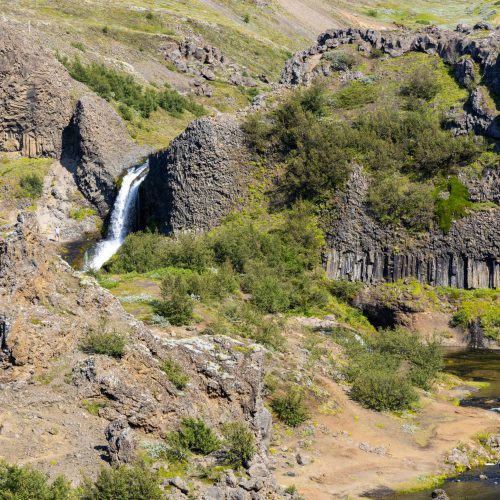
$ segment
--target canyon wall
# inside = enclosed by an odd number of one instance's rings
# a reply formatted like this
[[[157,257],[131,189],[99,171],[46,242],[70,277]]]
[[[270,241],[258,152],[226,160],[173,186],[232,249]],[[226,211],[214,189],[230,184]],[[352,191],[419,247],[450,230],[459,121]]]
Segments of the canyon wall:
[[[368,283],[384,281],[395,281],[403,278],[414,277],[422,282],[437,286],[448,286],[462,288],[500,287],[500,211],[496,208],[486,208],[454,222],[448,235],[437,229],[423,235],[413,236],[405,231],[382,225],[370,217],[366,201],[369,180],[359,168],[355,168],[334,214],[332,224],[328,226],[327,239],[330,248],[324,257],[328,276],[334,279],[358,280]],[[482,197],[488,196],[489,191],[485,191]],[[482,191],[477,184],[475,190]]]
[[[108,214],[116,196],[116,181],[125,170],[150,152],[149,148],[139,147],[133,142],[120,118],[111,105],[91,92],[88,88],[72,79],[63,65],[49,52],[35,42],[24,26],[16,26],[6,22],[0,22],[0,152],[16,152],[27,157],[51,157],[59,160],[71,171],[80,190],[95,207],[103,218]]]
[[[231,211],[243,190],[249,166],[250,154],[245,145],[245,138],[238,119],[232,116],[219,116],[214,118],[202,118],[191,123],[184,132],[177,137],[167,149],[150,156],[150,172],[141,187],[140,203],[143,225],[152,224],[165,234],[185,230],[204,230],[209,229],[220,223],[221,219]]]

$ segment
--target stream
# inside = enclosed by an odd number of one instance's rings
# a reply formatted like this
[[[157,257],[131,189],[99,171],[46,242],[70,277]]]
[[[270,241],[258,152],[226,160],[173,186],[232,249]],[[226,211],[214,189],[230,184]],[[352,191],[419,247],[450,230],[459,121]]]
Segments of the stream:
[[[445,371],[456,375],[465,380],[488,382],[489,386],[479,390],[460,402],[460,406],[471,406],[478,407],[493,411],[500,411],[500,351],[484,349],[466,349],[460,348],[448,350],[445,360]],[[442,487],[446,492],[451,500],[500,500],[500,465],[496,464],[468,471],[455,478],[447,480]],[[387,496],[385,500],[430,500],[432,489],[409,494],[399,494]],[[485,475],[489,479],[480,479],[479,475]]]

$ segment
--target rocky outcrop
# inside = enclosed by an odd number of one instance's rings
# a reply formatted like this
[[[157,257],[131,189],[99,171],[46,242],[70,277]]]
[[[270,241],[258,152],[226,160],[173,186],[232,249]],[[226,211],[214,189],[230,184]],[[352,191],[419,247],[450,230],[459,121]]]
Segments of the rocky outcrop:
[[[473,30],[465,30],[459,26],[456,31],[448,31],[433,27],[415,31],[404,30],[381,32],[369,29],[343,29],[329,30],[318,36],[317,44],[306,50],[295,54],[286,64],[279,83],[290,86],[309,83],[317,76],[323,74],[328,67],[327,61],[328,53],[346,44],[357,44],[360,51],[368,54],[375,49],[395,58],[412,51],[437,54],[448,64],[453,66],[456,78],[464,86],[472,90],[471,96],[465,107],[465,118],[455,125],[459,132],[467,132],[471,131],[500,139],[500,127],[498,123],[498,112],[491,98],[488,94],[488,90],[495,94],[500,94],[500,28],[492,31],[490,26],[477,25]],[[481,78],[484,88],[474,89],[476,82]],[[481,36],[477,36],[478,32],[487,31]]]
[[[62,150],[62,133],[69,123],[73,112],[73,99],[71,93],[75,85],[63,66],[54,59],[49,53],[42,49],[34,49],[29,33],[15,30],[5,22],[0,22],[0,151],[18,151],[26,156],[43,156],[58,157]]]
[[[375,283],[381,281],[394,281],[408,277],[414,277],[422,282],[434,285],[468,288],[500,287],[500,262],[499,258],[500,224],[500,210],[494,209],[476,212],[455,222],[447,235],[435,230],[419,238],[414,238],[403,232],[379,224],[370,216],[366,202],[368,180],[360,169],[355,168],[343,196],[339,203],[327,237],[330,248],[326,258],[327,273],[331,278],[338,279],[358,280],[367,283]]]
[[[190,124],[186,130],[174,140],[168,149],[150,156],[150,171],[141,188],[140,202],[143,224],[150,223],[156,224],[161,232],[170,233],[185,230],[202,230],[211,228],[218,224],[229,212],[241,193],[250,167],[249,154],[245,145],[245,139],[238,120],[231,116],[222,116],[214,118],[202,118]]]
[[[62,64],[51,54],[32,40],[29,33],[4,22],[0,22],[0,151],[17,152],[30,157],[48,156],[59,159],[74,175],[78,186],[84,195],[98,210],[101,216],[106,216],[116,196],[115,181],[126,169],[148,153],[150,149],[138,147],[134,144],[120,118],[110,104],[90,92],[86,87],[72,79]]]
[[[112,464],[117,465],[129,463],[133,462],[136,458],[137,445],[132,430],[128,424],[126,417],[121,417],[111,422],[107,427],[105,432],[105,436],[108,443],[108,451],[110,458]]]
[[[65,133],[65,146],[63,162],[74,170],[75,179],[80,191],[98,210],[101,216],[106,216],[112,205],[116,196],[116,186],[119,178],[127,168],[139,162],[150,152],[150,148],[137,146],[130,137],[121,119],[111,106],[103,99],[95,95],[85,95],[78,100],[71,123]]]
[[[89,277],[76,273],[58,257],[42,239],[34,215],[26,215],[0,244],[0,381],[0,405],[5,412],[13,411],[8,399],[1,398],[8,389],[14,391],[23,381],[32,392],[36,389],[35,379],[42,373],[58,373],[62,364],[68,375],[54,389],[57,412],[73,412],[76,430],[83,420],[89,427],[88,416],[82,418],[81,401],[98,402],[98,418],[92,420],[100,437],[91,448],[102,445],[102,422],[110,422],[105,432],[112,463],[125,463],[133,458],[136,440],[132,433],[158,441],[176,427],[181,417],[190,416],[202,419],[215,428],[229,421],[243,422],[254,434],[258,445],[256,457],[248,466],[252,478],[240,486],[247,491],[260,492],[255,498],[269,498],[268,493],[278,489],[268,469],[267,452],[271,429],[271,416],[263,404],[263,366],[265,351],[261,346],[247,345],[227,337],[207,336],[175,340],[156,337],[144,325],[125,313],[118,300]],[[79,346],[89,331],[118,331],[127,336],[127,347],[122,358],[83,353]],[[180,392],[160,368],[164,359],[175,359],[189,379],[187,386]],[[51,389],[46,387],[47,401],[54,399]],[[75,430],[69,426],[59,432],[66,434]],[[38,439],[36,434],[26,433],[28,439]]]

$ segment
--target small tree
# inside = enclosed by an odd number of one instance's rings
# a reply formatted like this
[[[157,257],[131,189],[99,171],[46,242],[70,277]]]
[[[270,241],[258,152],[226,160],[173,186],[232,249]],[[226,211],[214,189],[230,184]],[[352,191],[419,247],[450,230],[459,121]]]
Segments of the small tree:
[[[175,432],[170,433],[167,439],[170,445],[174,448],[188,450],[201,455],[207,455],[219,449],[221,444],[214,431],[202,420],[186,417],[181,420],[181,428]]]
[[[114,468],[102,468],[95,482],[87,478],[84,479],[79,498],[82,500],[113,500],[117,499],[124,500],[159,500],[163,498],[163,493],[159,486],[159,477],[157,473],[153,473],[148,468],[140,466],[130,467],[121,466]]]
[[[256,451],[255,444],[255,439],[253,434],[242,422],[230,422],[232,423],[227,423],[222,426],[222,431],[224,438],[224,443],[226,450],[226,459],[228,464],[235,468],[247,465],[251,460]]]
[[[194,305],[193,300],[187,293],[186,286],[181,277],[177,277],[174,282],[172,289],[168,288],[167,283],[164,283],[162,287],[162,294],[163,300],[157,303],[156,308],[156,313],[166,318],[172,325],[183,325],[189,323],[192,318],[193,309]]]

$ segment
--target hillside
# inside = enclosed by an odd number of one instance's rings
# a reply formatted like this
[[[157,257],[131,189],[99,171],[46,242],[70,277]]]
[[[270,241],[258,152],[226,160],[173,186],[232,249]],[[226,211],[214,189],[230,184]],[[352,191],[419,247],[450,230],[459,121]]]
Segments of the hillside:
[[[3,18],[0,22],[0,498],[57,500],[278,499],[426,498],[448,478],[463,473],[463,495],[488,500],[499,492],[494,463],[500,462],[500,435],[498,349],[500,342],[500,117],[500,36],[494,2],[334,2],[329,0],[225,1],[30,1],[0,2]],[[447,500],[447,494],[436,489],[432,498]]]

